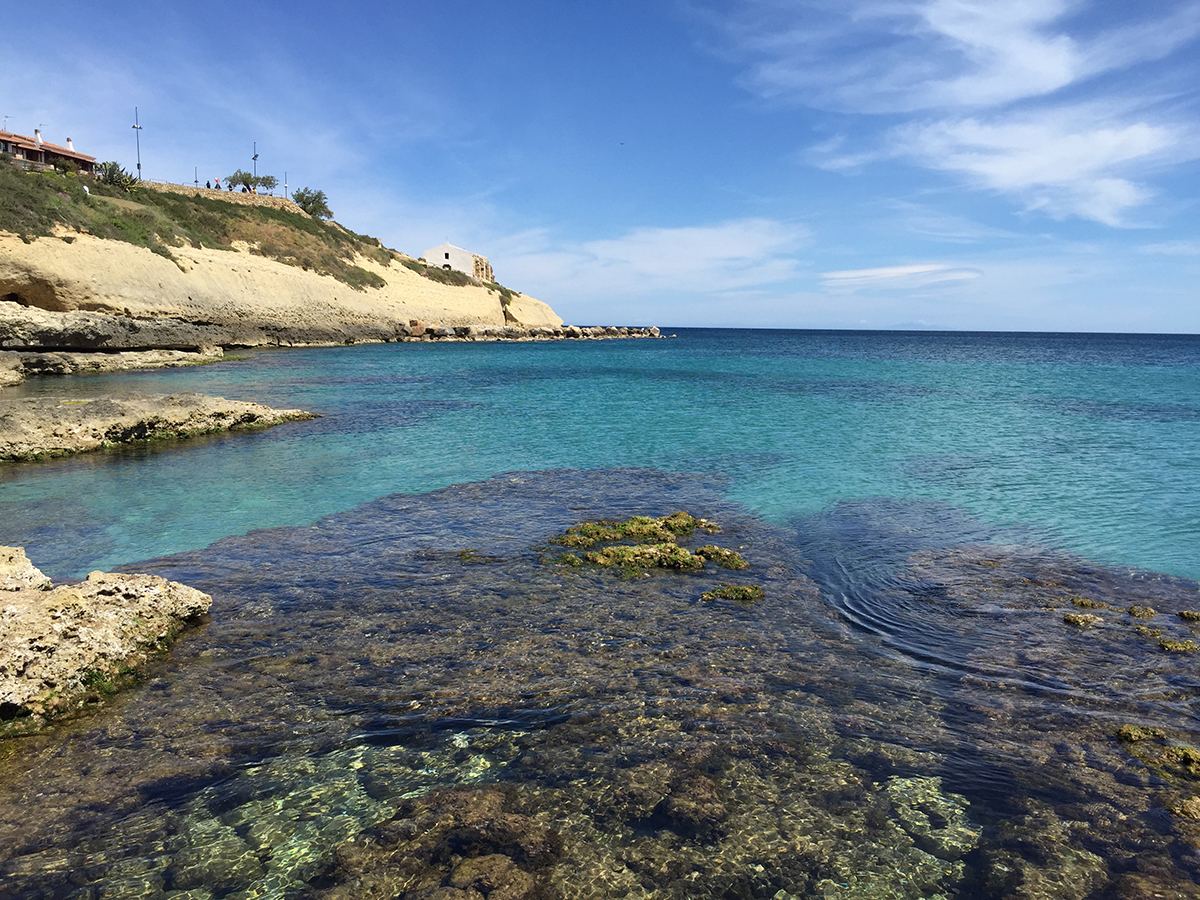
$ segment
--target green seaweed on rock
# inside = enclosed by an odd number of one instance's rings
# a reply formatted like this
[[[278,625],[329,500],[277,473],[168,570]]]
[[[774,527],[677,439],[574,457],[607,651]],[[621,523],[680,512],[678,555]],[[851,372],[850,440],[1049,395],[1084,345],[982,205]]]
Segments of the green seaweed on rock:
[[[586,522],[570,526],[563,535],[553,538],[551,542],[566,546],[589,548],[601,543],[625,540],[648,544],[674,543],[679,536],[691,536],[697,528],[711,534],[719,533],[721,529],[713,523],[681,511],[663,517],[635,516],[620,522],[608,521]]]
[[[749,564],[740,554],[735,551],[714,545],[706,545],[695,550],[695,555],[708,561],[712,561],[724,568],[734,570],[743,570],[749,568]]]
[[[651,545],[616,545],[585,553],[583,559],[594,565],[606,567],[612,566],[627,569],[639,569],[662,568],[685,571],[703,568],[704,559],[673,543],[663,543]]]
[[[603,520],[572,525],[565,532],[550,539],[549,543],[584,550],[581,558],[576,552],[557,555],[556,562],[575,568],[585,564],[606,568],[618,568],[624,577],[637,577],[652,569],[668,569],[680,571],[693,571],[703,569],[706,562],[711,561],[725,568],[741,570],[749,567],[749,563],[736,551],[709,544],[692,551],[680,545],[678,539],[692,536],[697,530],[712,535],[720,532],[720,527],[714,522],[680,511],[664,517],[634,516],[622,521]]]
[[[1195,652],[1200,649],[1194,641],[1189,639],[1185,640],[1176,640],[1165,638],[1159,638],[1159,646],[1165,651],[1175,653],[1188,653]]]
[[[737,586],[723,585],[716,589],[702,593],[701,599],[707,602],[711,602],[720,599],[742,602],[752,602],[763,599],[765,592],[761,586],[755,585],[747,585]]]

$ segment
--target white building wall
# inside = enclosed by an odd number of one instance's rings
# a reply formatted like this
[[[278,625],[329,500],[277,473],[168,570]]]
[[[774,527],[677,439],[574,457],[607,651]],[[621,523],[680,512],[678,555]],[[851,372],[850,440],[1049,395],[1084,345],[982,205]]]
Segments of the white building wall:
[[[428,265],[460,271],[469,276],[474,277],[475,273],[474,264],[474,254],[462,248],[456,247],[447,242],[442,245],[425,251],[424,258]]]

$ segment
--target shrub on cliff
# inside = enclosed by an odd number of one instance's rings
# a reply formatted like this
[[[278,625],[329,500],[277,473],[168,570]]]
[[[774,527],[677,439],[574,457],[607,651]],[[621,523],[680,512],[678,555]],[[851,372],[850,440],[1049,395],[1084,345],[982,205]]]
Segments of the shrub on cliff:
[[[333,214],[327,203],[327,198],[324,192],[320,190],[315,190],[305,187],[292,193],[292,200],[305,212],[314,218],[325,219],[332,218]]]

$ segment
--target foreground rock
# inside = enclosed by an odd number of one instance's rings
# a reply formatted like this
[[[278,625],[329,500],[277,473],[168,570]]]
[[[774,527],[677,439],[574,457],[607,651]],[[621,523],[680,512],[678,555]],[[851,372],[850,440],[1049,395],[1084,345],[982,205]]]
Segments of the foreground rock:
[[[174,439],[224,431],[265,428],[289,421],[317,418],[313,414],[297,409],[281,410],[254,403],[230,400],[193,393],[180,393],[168,395],[126,395],[93,399],[0,399],[0,460],[31,460],[68,455],[135,441]]]
[[[137,678],[140,667],[162,650],[186,626],[209,611],[212,597],[192,588],[155,576],[92,572],[84,583],[56,587],[29,561],[22,548],[0,547],[0,728],[10,733],[31,731],[49,719],[99,700]]]

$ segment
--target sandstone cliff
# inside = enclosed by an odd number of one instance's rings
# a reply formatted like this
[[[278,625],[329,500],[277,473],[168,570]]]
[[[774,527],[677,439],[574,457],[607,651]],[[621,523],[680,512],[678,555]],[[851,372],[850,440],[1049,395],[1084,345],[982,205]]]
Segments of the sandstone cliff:
[[[194,349],[213,346],[291,345],[396,340],[413,320],[450,327],[520,325],[529,328],[554,328],[563,322],[546,303],[518,294],[501,295],[480,285],[459,286],[435,282],[395,260],[386,265],[380,258],[355,257],[353,264],[385,281],[384,286],[355,289],[333,277],[257,255],[246,248],[242,252],[186,246],[169,248],[174,260],[144,247],[85,234],[64,234],[31,239],[0,232],[0,348],[17,350],[72,349],[122,350],[156,348]]]

